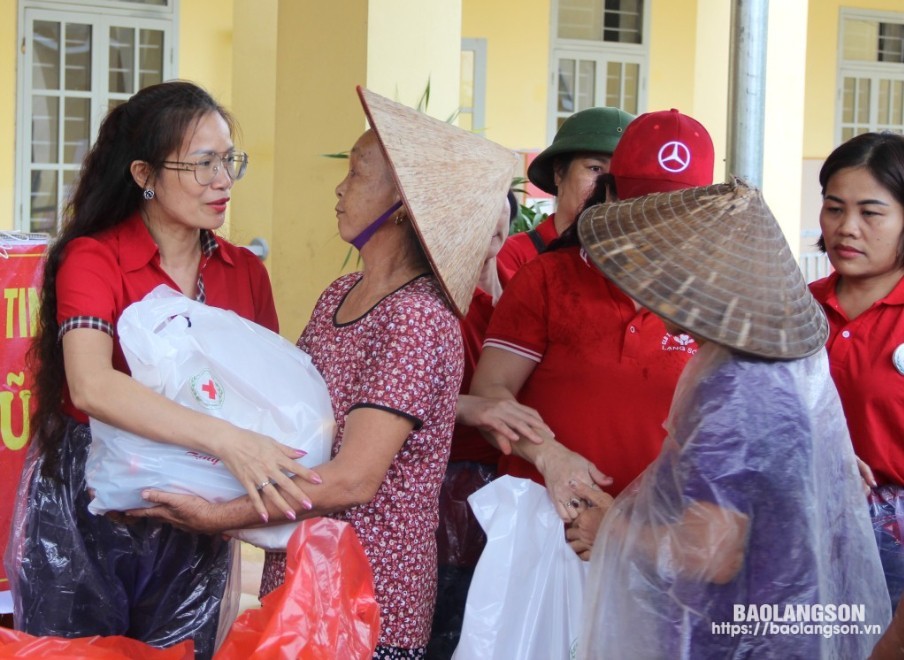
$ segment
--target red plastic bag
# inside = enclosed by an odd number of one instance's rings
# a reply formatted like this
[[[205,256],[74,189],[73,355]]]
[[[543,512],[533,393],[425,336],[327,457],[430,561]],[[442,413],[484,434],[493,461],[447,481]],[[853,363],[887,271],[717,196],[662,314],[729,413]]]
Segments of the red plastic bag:
[[[38,637],[23,632],[0,628],[0,658],[40,658],[46,660],[194,660],[194,645],[190,639],[165,649],[157,649],[137,640],[121,636],[97,636],[68,639],[59,637]]]
[[[216,660],[243,660],[287,658],[316,658],[371,659],[379,638],[380,625],[379,608],[374,597],[373,579],[369,562],[353,528],[346,523],[327,518],[303,520],[288,543],[286,582],[263,598],[261,608],[246,611],[236,620],[220,650],[214,656]]]

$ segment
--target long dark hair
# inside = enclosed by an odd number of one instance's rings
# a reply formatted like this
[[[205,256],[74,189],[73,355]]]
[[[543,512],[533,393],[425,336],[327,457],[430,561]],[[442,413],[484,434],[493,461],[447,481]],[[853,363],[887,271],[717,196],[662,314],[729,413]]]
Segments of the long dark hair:
[[[133,179],[130,169],[132,161],[147,162],[152,180],[169,156],[180,149],[193,124],[207,113],[216,112],[224,118],[232,133],[234,124],[230,115],[204,90],[191,82],[171,81],[144,88],[124,103],[112,109],[103,120],[96,141],[83,162],[76,186],[64,209],[61,230],[48,251],[44,268],[36,337],[28,353],[28,363],[35,376],[34,386],[36,406],[31,422],[34,441],[44,458],[43,475],[56,479],[59,466],[58,451],[66,422],[61,408],[65,379],[62,345],[58,335],[56,279],[67,246],[74,239],[99,233],[122,222],[138,211],[143,202],[142,189]]]
[[[873,132],[859,135],[842,144],[833,151],[826,160],[819,173],[819,180],[824,197],[830,179],[840,170],[848,168],[863,168],[904,207],[904,136],[888,132],[878,133]],[[904,268],[904,231],[898,242],[897,265]],[[817,245],[822,252],[826,252],[824,237],[820,236]]]

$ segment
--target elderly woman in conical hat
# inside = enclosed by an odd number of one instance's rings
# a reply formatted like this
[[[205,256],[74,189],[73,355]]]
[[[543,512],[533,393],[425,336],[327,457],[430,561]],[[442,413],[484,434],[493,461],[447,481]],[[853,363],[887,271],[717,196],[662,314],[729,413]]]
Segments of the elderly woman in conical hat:
[[[270,509],[270,518],[330,515],[353,525],[373,569],[376,599],[381,609],[381,632],[374,658],[422,658],[428,642],[436,589],[436,555],[437,499],[449,452],[463,367],[462,344],[458,319],[467,309],[516,164],[515,154],[489,141],[416,112],[364,89],[358,90],[372,127],[351,148],[348,173],[335,189],[339,236],[359,249],[363,269],[335,280],[322,294],[298,343],[325,377],[337,422],[332,461],[317,468],[322,484],[302,487],[306,497],[287,512]],[[220,505],[153,491],[148,499],[165,505],[141,513],[215,532],[244,527],[262,522],[244,499]],[[285,577],[285,552],[266,555],[262,584],[262,595],[279,585]],[[456,190],[455,213],[448,212],[448,189]],[[445,188],[439,190],[430,177],[441,171]]]
[[[839,397],[832,382],[824,344],[829,331],[826,318],[807,286],[779,227],[758,191],[736,180],[726,184],[657,195],[591,208],[578,221],[580,239],[592,263],[626,294],[674,329],[692,334],[701,347],[681,374],[666,424],[668,434],[658,458],[614,502],[599,490],[578,486],[577,493],[597,505],[587,511],[604,514],[592,552],[583,633],[578,646],[581,658],[866,658],[891,615],[882,569],[863,499],[862,485]],[[685,240],[675,241],[675,227],[681,227]]]

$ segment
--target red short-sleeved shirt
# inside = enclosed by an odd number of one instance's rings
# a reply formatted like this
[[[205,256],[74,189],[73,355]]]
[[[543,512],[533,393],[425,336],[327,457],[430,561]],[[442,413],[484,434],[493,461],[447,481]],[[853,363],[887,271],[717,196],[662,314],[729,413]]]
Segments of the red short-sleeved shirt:
[[[448,458],[463,367],[462,344],[457,318],[446,303],[434,277],[421,276],[391,294],[358,320],[337,325],[335,312],[361,276],[357,272],[337,279],[322,295],[297,345],[309,354],[326,381],[338,427],[332,455],[341,449],[347,416],[355,407],[374,407],[402,415],[415,422],[415,427],[394,459],[373,500],[334,516],[353,525],[373,568],[376,599],[381,608],[380,645],[407,648],[425,647],[429,639],[436,592],[436,531],[438,524],[438,498]]]
[[[837,272],[810,285],[813,295],[823,306],[829,321],[830,333],[827,345],[832,376],[839,393],[855,451],[872,469],[879,484],[904,485],[904,350],[904,277],[891,292],[853,320],[848,319],[838,304],[836,288],[839,277]]]
[[[115,337],[116,324],[124,309],[132,303],[140,300],[158,285],[166,284],[178,290],[177,286],[161,267],[158,249],[138,213],[100,234],[75,239],[66,248],[57,277],[57,319],[63,332],[74,327],[91,327],[106,331]],[[209,232],[201,231],[202,257],[199,279],[202,293],[198,298],[210,305],[232,311],[277,333],[278,323],[269,276],[259,259],[249,251],[231,244]],[[114,344],[113,365],[117,370],[130,373],[118,341]],[[67,414],[85,423],[88,418],[72,406],[67,391],[64,407]]]
[[[504,287],[513,277],[515,273],[526,263],[535,258],[539,254],[528,232],[520,232],[507,238],[496,257],[497,269],[501,283]],[[535,229],[539,236],[547,246],[559,236],[555,226],[555,214],[552,214],[538,225]]]
[[[698,345],[687,335],[671,336],[657,317],[645,310],[637,311],[632,301],[587,261],[577,246],[542,254],[524,266],[506,288],[494,311],[484,346],[508,350],[538,363],[519,393],[518,401],[537,410],[562,444],[584,456],[615,481],[609,492],[616,495],[649,465],[658,454],[666,433],[663,427],[679,375]],[[542,481],[540,474],[530,463],[514,456],[504,456],[500,462],[500,472]]]
[[[479,359],[486,333],[494,308],[492,296],[478,288],[474,294],[466,316],[460,322],[464,348],[464,375],[462,380],[461,393],[468,393],[476,364]],[[491,445],[476,428],[456,423],[454,431],[451,450],[450,461],[474,461],[495,465],[502,453]]]

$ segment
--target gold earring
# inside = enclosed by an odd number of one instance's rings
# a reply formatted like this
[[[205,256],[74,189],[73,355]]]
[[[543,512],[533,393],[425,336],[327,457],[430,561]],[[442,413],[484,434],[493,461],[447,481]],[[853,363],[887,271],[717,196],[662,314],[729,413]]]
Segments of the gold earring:
[[[394,225],[399,225],[403,223],[407,218],[405,214],[403,213],[399,213],[394,220]]]

